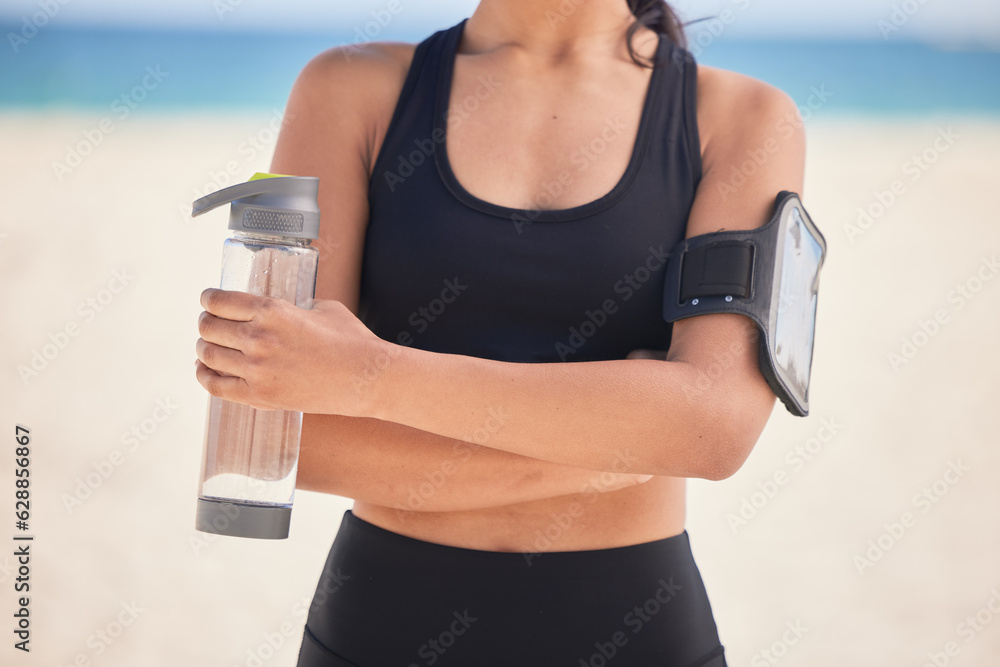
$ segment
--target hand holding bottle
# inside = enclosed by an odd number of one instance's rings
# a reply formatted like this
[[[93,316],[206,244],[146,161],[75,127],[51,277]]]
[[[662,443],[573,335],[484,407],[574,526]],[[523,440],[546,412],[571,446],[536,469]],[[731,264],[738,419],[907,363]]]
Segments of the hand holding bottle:
[[[386,342],[376,336],[341,301],[317,299],[309,311],[281,299],[251,295],[242,292],[209,289],[202,292],[201,303],[205,310],[198,319],[200,338],[195,345],[199,361],[196,374],[198,380],[213,396],[263,409],[283,409],[314,413],[364,416],[372,399],[372,383],[358,382]]]

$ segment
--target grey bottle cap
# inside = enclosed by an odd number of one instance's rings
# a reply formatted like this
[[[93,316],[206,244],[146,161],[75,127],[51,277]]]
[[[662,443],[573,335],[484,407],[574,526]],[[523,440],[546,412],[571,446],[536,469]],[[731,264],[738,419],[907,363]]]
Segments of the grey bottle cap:
[[[202,532],[239,537],[265,539],[283,539],[288,538],[291,512],[291,507],[254,504],[235,501],[229,502],[198,498],[195,528]]]
[[[192,216],[197,216],[224,204],[231,203],[229,229],[251,233],[297,238],[317,239],[319,234],[318,177],[282,176],[275,177],[258,174],[255,179],[222,189],[198,199],[193,203]]]

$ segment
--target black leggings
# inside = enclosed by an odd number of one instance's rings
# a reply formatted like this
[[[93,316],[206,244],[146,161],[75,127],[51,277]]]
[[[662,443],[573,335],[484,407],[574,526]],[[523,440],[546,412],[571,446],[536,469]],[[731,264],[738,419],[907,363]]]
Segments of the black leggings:
[[[726,662],[702,579],[691,553],[687,532],[654,542],[609,549],[533,554],[472,550],[441,545],[406,537],[363,521],[347,511],[331,549],[310,608],[297,665],[301,667],[536,667],[726,667]]]

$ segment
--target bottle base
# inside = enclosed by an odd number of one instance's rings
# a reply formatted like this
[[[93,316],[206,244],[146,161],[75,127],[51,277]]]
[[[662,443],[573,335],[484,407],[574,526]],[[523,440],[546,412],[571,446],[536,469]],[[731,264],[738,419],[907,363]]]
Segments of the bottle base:
[[[263,539],[284,539],[288,537],[291,513],[291,507],[273,506],[240,502],[198,498],[195,528],[202,532],[239,537]]]

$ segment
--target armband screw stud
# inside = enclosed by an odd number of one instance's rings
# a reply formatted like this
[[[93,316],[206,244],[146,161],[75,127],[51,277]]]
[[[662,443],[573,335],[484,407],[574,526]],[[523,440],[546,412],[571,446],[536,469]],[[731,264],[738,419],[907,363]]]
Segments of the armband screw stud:
[[[733,298],[732,296],[728,295],[725,297],[725,301],[728,302],[732,302]]]
[[[699,301],[700,300],[696,298],[691,301],[691,304],[695,306],[698,305]]]

